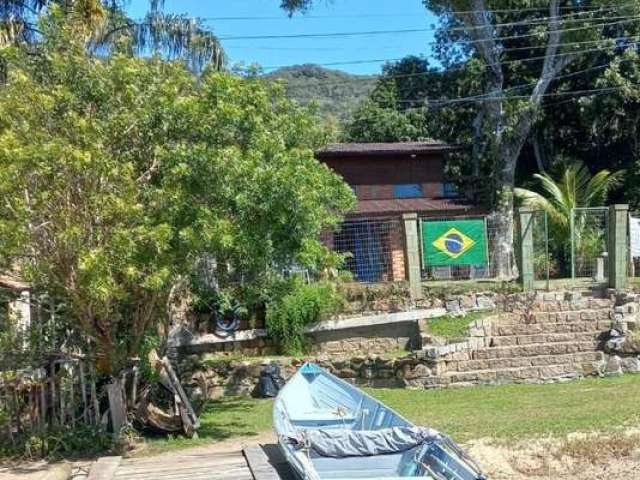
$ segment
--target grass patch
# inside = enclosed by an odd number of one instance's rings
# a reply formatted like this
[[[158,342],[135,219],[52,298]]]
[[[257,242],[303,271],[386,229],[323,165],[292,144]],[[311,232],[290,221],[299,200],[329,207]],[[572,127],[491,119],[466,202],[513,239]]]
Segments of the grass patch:
[[[600,379],[587,379],[563,384],[491,386],[459,389],[425,391],[405,390],[368,390],[371,394],[416,423],[436,428],[450,435],[458,441],[465,441],[476,438],[489,437],[496,439],[512,440],[549,435],[565,435],[572,432],[586,432],[591,431],[612,432],[621,427],[640,424],[640,411],[636,405],[640,394],[640,376],[626,375],[621,377]]]
[[[630,457],[640,444],[640,434],[634,434],[628,435],[623,432],[617,432],[607,437],[603,438],[600,436],[588,435],[578,438],[565,439],[554,453],[555,459],[560,460],[565,456],[571,457],[585,461],[595,465],[601,462],[603,458],[610,458],[621,459]]]
[[[226,397],[222,399],[209,402],[205,410],[200,417],[201,426],[198,432],[198,438],[190,439],[181,435],[163,436],[148,436],[144,439],[146,444],[144,450],[144,454],[155,454],[172,450],[209,444],[216,441],[221,441],[229,439],[255,436],[272,428],[272,401],[268,399],[257,399],[241,397]]]
[[[623,427],[640,425],[640,411],[636,403],[640,397],[640,375],[626,375],[617,378],[589,379],[562,384],[489,386],[459,389],[437,390],[367,389],[369,393],[417,424],[434,427],[450,435],[459,442],[488,437],[507,442],[546,436],[563,436],[573,432],[601,432],[614,434]],[[180,437],[148,439],[148,452],[155,453],[167,450],[196,446],[227,439],[253,436],[271,429],[271,417],[272,401],[232,397],[212,402],[201,417],[202,426],[197,440]],[[587,442],[569,441],[562,449],[565,454],[588,457]],[[624,451],[628,442],[620,440],[615,446],[616,451]]]
[[[471,323],[477,320],[493,314],[493,312],[471,312],[463,316],[458,316],[446,315],[441,317],[431,318],[426,321],[426,328],[427,332],[435,336],[450,339],[464,337],[468,337],[468,328]]]

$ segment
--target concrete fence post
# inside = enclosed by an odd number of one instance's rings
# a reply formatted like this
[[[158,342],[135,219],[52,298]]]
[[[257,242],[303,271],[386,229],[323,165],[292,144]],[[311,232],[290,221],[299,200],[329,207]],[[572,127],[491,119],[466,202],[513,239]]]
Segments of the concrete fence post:
[[[519,247],[518,258],[520,261],[520,279],[524,291],[529,292],[535,290],[534,259],[533,224],[533,210],[526,208],[521,208],[518,210],[519,222]]]
[[[409,282],[411,298],[415,300],[423,298],[421,276],[421,271],[419,223],[417,213],[404,213],[403,217],[406,253],[407,277]]]
[[[627,283],[628,241],[628,216],[629,206],[625,204],[614,204],[609,207],[608,257],[609,265],[609,287],[617,290],[624,289]]]

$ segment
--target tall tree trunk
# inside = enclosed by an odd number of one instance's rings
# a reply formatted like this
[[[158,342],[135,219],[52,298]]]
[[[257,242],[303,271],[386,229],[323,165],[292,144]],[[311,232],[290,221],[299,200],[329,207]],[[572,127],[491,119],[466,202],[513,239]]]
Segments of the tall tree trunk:
[[[561,35],[559,14],[559,0],[550,0],[549,9],[549,33],[541,75],[529,98],[528,107],[508,117],[503,108],[505,99],[504,84],[504,76],[495,37],[495,31],[490,21],[490,15],[485,0],[471,0],[472,11],[463,15],[463,19],[468,28],[467,34],[476,42],[476,49],[489,67],[488,75],[487,96],[494,101],[484,102],[484,116],[487,127],[487,132],[492,140],[494,156],[497,162],[496,168],[497,194],[494,216],[493,247],[492,252],[492,273],[496,278],[510,280],[518,275],[514,252],[514,205],[513,192],[517,162],[523,145],[531,131],[535,115],[552,81],[572,59],[571,55],[559,58],[557,54]]]

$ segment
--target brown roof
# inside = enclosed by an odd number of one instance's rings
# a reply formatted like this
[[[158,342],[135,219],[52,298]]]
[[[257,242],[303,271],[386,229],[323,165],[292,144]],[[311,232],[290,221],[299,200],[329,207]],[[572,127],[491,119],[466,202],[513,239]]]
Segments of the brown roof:
[[[405,199],[364,200],[358,200],[356,209],[351,213],[360,214],[372,214],[391,213],[414,212],[447,213],[452,212],[457,214],[478,211],[478,207],[468,203],[455,199],[410,198]]]
[[[9,276],[5,275],[0,275],[0,288],[2,287],[13,290],[17,290],[21,291],[30,289],[30,285],[27,283],[21,281]]]
[[[317,157],[333,157],[345,155],[354,156],[375,154],[376,155],[413,154],[430,153],[438,153],[451,151],[457,149],[458,147],[438,141],[432,140],[415,142],[368,143],[338,143],[328,145],[317,152]]]

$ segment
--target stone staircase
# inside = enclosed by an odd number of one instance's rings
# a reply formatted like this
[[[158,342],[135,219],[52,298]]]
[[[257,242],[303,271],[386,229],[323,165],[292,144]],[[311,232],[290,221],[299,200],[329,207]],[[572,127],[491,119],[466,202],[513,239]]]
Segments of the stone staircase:
[[[614,320],[614,301],[609,299],[586,298],[570,293],[558,294],[551,298],[539,297],[526,307],[516,306],[509,312],[476,321],[470,327],[470,338],[457,344],[425,349],[426,356],[433,358],[435,375],[429,383],[433,387],[458,387],[483,384],[524,383],[542,383],[563,381],[603,373],[605,366],[605,356],[602,351],[603,341]]]

